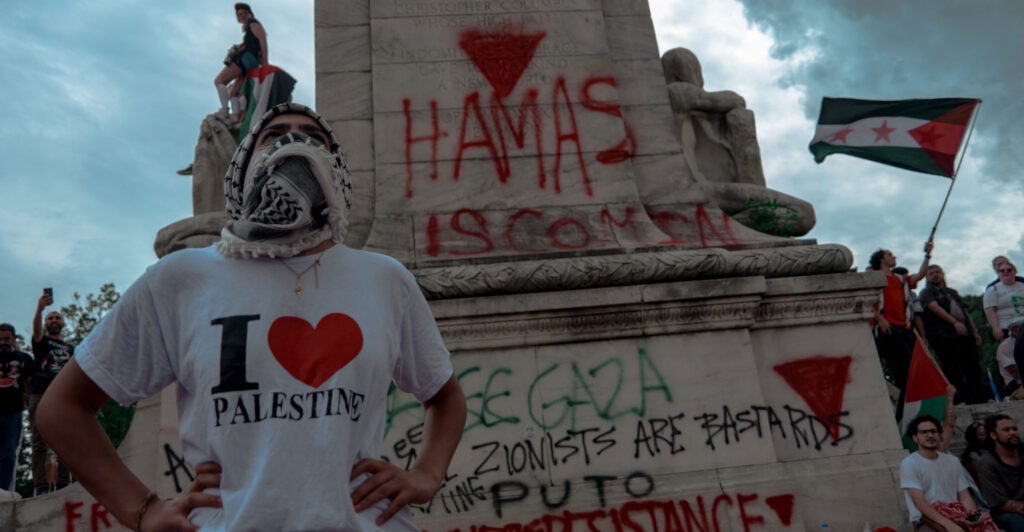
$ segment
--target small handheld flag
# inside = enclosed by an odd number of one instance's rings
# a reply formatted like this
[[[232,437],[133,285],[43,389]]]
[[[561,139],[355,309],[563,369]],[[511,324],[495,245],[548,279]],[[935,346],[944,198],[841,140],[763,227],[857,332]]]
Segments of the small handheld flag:
[[[929,354],[925,350],[919,338],[916,337],[903,400],[902,417],[898,423],[904,447],[912,451],[916,449],[914,442],[905,435],[907,427],[912,419],[918,415],[929,414],[941,420],[944,415],[946,406],[948,382]]]

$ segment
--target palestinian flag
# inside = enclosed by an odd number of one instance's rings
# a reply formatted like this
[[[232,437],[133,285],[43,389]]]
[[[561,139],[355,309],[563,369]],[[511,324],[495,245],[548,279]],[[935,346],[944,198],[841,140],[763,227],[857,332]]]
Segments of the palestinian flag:
[[[276,66],[270,65],[262,65],[250,70],[239,94],[245,97],[246,105],[245,116],[239,130],[239,144],[243,141],[253,125],[270,109],[278,104],[290,102],[292,97],[292,93],[296,80],[284,70]]]
[[[922,346],[920,339],[916,339],[909,371],[907,383],[903,396],[902,417],[899,421],[900,434],[903,439],[903,446],[912,452],[916,450],[916,444],[905,434],[908,425],[917,415],[930,414],[941,421],[945,413],[948,383],[944,376],[931,357]]]
[[[842,153],[918,172],[954,177],[955,163],[972,115],[979,103],[979,99],[957,98],[880,101],[825,97],[823,101],[817,127],[809,148],[819,165],[829,154]]]

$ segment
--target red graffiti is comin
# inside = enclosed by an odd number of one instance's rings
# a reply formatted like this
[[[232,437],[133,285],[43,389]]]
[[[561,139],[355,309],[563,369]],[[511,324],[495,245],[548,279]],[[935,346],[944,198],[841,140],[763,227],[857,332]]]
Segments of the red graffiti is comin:
[[[569,214],[559,210],[549,212],[539,209],[525,208],[498,219],[488,219],[479,211],[468,208],[457,209],[453,214],[435,214],[428,217],[424,231],[427,254],[431,257],[450,255],[462,256],[486,254],[497,249],[521,253],[531,253],[602,248],[613,245],[616,239],[616,229],[630,229],[634,240],[651,245],[689,244],[688,241],[675,237],[655,242],[644,242],[639,226],[644,221],[630,206],[615,212],[605,206],[600,213],[601,224],[595,228],[588,225],[589,221],[584,214]],[[673,211],[657,211],[651,213],[652,219],[666,234],[697,233],[701,247],[738,245],[740,241],[733,234],[728,216],[723,213],[719,223],[714,222],[703,206],[697,204],[689,214]],[[452,242],[459,242],[459,247],[452,246]],[[539,240],[535,235],[544,235]]]
[[[685,214],[673,210],[663,211],[653,211],[649,213],[650,217],[665,234],[672,236],[668,239],[656,243],[660,245],[681,244],[690,243],[677,236],[688,232],[687,228],[696,228],[701,247],[722,246],[731,246],[742,244],[733,233],[729,216],[722,211],[720,224],[716,225],[708,214],[704,206],[697,204],[689,217]]]

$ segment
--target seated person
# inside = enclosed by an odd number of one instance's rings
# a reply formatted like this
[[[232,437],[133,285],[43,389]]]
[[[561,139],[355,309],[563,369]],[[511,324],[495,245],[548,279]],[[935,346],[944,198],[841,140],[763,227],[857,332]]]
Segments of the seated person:
[[[1021,443],[1016,422],[1006,414],[995,414],[986,418],[985,427],[989,440],[989,446],[978,461],[976,467],[980,490],[992,513],[993,518],[1000,529],[1010,532],[1024,532],[1024,471],[1021,467],[1022,462]]]
[[[976,464],[987,446],[988,437],[985,431],[984,424],[979,422],[973,422],[964,430],[964,437],[966,445],[960,457],[961,463],[971,476],[974,481],[977,482]]]
[[[220,112],[226,116],[228,112],[228,106],[229,100],[234,100],[233,106],[240,107],[235,110],[236,120],[241,117],[241,101],[237,98],[245,75],[248,71],[261,65],[269,64],[269,52],[267,44],[267,35],[261,23],[254,17],[251,8],[248,4],[239,2],[234,5],[237,20],[241,25],[244,36],[241,45],[233,46],[224,62],[225,66],[213,81],[217,90],[221,105]],[[230,82],[231,88],[227,87]]]
[[[971,480],[967,472],[955,457],[939,450],[942,437],[939,420],[929,415],[922,415],[912,420],[908,427],[908,434],[918,446],[918,450],[905,458],[901,464],[900,478],[914,530],[938,531],[967,529],[972,530],[996,530],[988,515],[981,514],[970,492]]]

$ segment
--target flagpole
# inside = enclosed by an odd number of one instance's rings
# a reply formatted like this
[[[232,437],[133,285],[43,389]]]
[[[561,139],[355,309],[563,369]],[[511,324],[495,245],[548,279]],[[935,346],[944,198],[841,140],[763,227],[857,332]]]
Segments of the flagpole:
[[[967,147],[972,134],[978,113],[982,100],[978,99],[975,107],[972,113],[970,125],[967,136],[964,142],[963,148],[960,152],[960,157],[956,165],[951,179],[951,183],[930,234],[927,242],[932,242],[937,230],[938,225],[943,215],[949,199],[961,165],[965,156]]]

